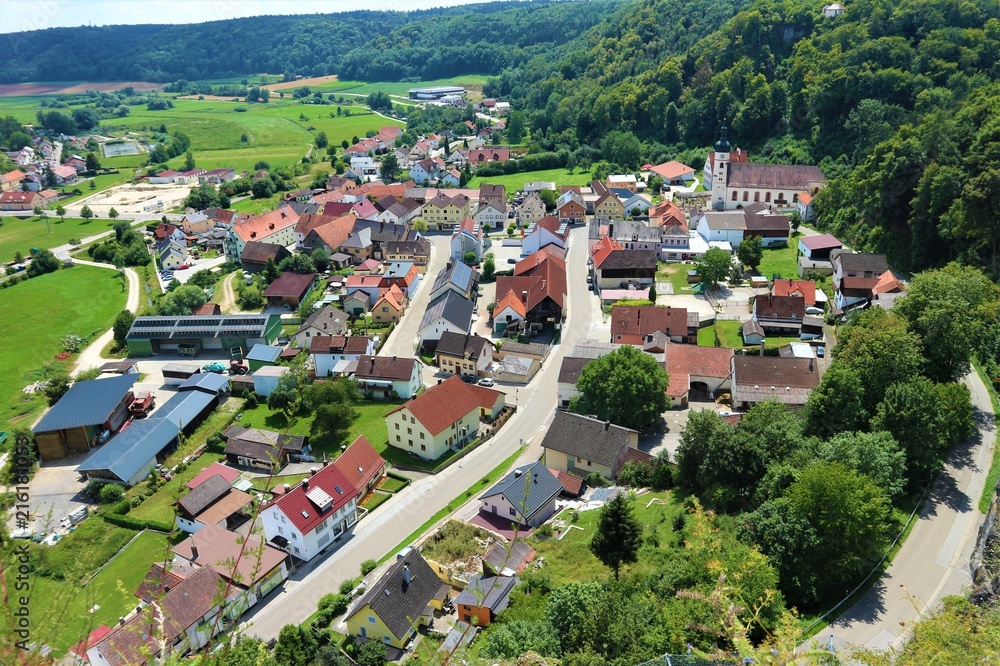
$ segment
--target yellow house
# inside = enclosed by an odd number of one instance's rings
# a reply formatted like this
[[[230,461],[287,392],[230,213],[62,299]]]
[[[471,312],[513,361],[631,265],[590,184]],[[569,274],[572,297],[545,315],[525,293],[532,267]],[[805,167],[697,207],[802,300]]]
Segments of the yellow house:
[[[518,210],[518,215],[522,225],[525,227],[538,222],[546,215],[546,207],[537,193],[533,192],[527,195]]]
[[[440,193],[424,205],[422,215],[430,228],[443,229],[449,229],[457,227],[470,215],[470,198],[462,193],[451,197]]]
[[[390,445],[426,460],[436,460],[453,447],[458,448],[476,439],[481,419],[490,422],[496,419],[505,406],[504,393],[491,389],[465,383],[459,376],[454,375],[398,407],[386,417]]]
[[[624,219],[624,207],[620,200],[612,193],[609,192],[602,195],[595,203],[594,211],[597,218],[605,220],[620,219]]]
[[[648,462],[652,460],[651,456],[638,450],[638,432],[634,430],[589,417],[558,410],[542,442],[545,465],[552,469],[584,477],[593,472],[598,472],[613,481],[626,462]]]
[[[398,322],[403,313],[404,309],[405,296],[400,288],[395,284],[388,288],[372,308],[371,313],[374,321],[380,323],[387,323]]]
[[[416,634],[419,627],[429,625],[433,618],[430,609],[441,610],[451,588],[440,579],[418,552],[407,548],[398,556],[396,561],[370,588],[348,613],[345,620],[350,636],[382,641],[388,646],[402,651]]]

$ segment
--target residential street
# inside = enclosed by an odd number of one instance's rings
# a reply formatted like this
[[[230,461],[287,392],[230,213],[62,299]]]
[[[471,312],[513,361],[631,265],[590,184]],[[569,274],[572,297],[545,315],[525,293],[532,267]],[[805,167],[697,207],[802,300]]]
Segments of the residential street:
[[[329,592],[335,592],[342,581],[358,575],[363,560],[381,558],[439,510],[472,486],[477,492],[483,488],[477,482],[515,451],[522,442],[532,439],[552,416],[556,403],[557,376],[562,357],[578,340],[587,336],[592,321],[590,294],[583,279],[587,257],[586,228],[578,227],[572,231],[572,240],[568,257],[569,297],[568,313],[561,344],[555,348],[522,396],[533,394],[534,399],[522,398],[519,410],[492,441],[470,453],[466,459],[438,474],[419,479],[360,523],[355,532],[324,560],[307,566],[293,575],[276,595],[247,616],[248,632],[266,640],[276,638],[283,624],[300,622],[313,612],[320,597]],[[533,453],[527,450],[520,460],[527,460]],[[437,256],[441,256],[440,247],[435,242]],[[410,353],[409,349],[400,348],[399,353]],[[417,295],[418,309],[422,295]],[[470,501],[477,501],[475,493]]]
[[[987,389],[974,371],[963,380],[971,391],[979,425],[979,435],[967,444],[951,451],[944,470],[934,485],[914,527],[888,569],[869,591],[852,607],[814,638],[825,646],[832,634],[838,647],[846,643],[861,647],[880,649],[902,646],[916,620],[935,606],[943,597],[958,594],[971,583],[970,556],[974,548],[979,527],[984,517],[978,510],[978,504],[989,469],[996,436],[995,419]]]
[[[426,236],[432,244],[431,256],[426,271],[421,277],[421,282],[416,297],[409,304],[400,321],[378,354],[384,356],[414,356],[419,326],[430,300],[433,283],[438,274],[444,270],[450,256],[450,233],[434,233]]]

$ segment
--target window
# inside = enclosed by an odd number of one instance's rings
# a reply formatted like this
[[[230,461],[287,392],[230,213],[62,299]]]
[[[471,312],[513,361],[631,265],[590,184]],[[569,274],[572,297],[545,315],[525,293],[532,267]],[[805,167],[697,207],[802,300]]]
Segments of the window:
[[[298,547],[292,547],[296,555],[300,554],[300,551]]]
[[[396,441],[399,442],[401,441],[401,439],[400,435],[396,435]]]
[[[512,516],[516,516],[516,512],[514,508],[510,506],[509,510],[509,514]]]
[[[395,423],[395,429],[398,430],[400,429],[399,422]]]
[[[410,439],[408,441],[409,446],[412,447],[413,445],[413,441],[414,440]]]
[[[388,312],[388,308],[387,306],[383,306],[382,309],[383,312]]]
[[[732,194],[731,200],[733,201],[737,201],[738,196],[738,192],[734,190]]]
[[[408,427],[407,429],[407,433],[410,435],[412,435],[412,428]]]
[[[771,192],[766,192],[765,195],[765,202],[770,202],[771,200]]]
[[[426,451],[426,445],[422,444],[419,446],[421,447],[421,451]]]
[[[749,201],[748,200],[749,192],[744,190],[742,200],[745,202]]]
[[[283,528],[280,526],[278,526],[278,533],[280,534],[284,534]]]
[[[759,202],[760,200],[760,194],[759,192],[755,192],[754,195],[754,202]]]
[[[419,433],[420,439],[425,439],[425,434],[424,432],[421,432]]]
[[[371,615],[368,616],[368,621],[369,623],[374,625],[377,622],[375,617]]]

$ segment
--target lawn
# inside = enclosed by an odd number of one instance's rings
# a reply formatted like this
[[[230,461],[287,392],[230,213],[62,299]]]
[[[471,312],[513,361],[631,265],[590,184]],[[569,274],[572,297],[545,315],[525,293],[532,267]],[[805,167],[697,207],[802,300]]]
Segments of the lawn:
[[[73,238],[81,239],[108,231],[112,228],[112,220],[103,218],[87,220],[79,218],[68,218],[61,220],[52,213],[48,213],[47,220],[34,216],[26,218],[8,217],[0,218],[0,262],[12,261],[16,252],[20,252],[27,257],[30,249],[35,247],[47,249],[67,244]]]
[[[763,257],[756,273],[771,279],[778,277],[785,279],[798,279],[797,246],[801,233],[795,232],[791,237],[788,247],[763,250]]]
[[[392,494],[399,492],[408,485],[408,481],[390,476],[386,476],[382,483],[380,484],[379,489]]]
[[[373,511],[385,502],[389,500],[393,495],[379,491],[376,491],[369,495],[367,499],[361,503],[361,507],[366,508],[369,512]]]
[[[155,493],[129,512],[129,515],[138,519],[159,521],[166,524],[173,524],[175,514],[174,503],[187,492],[185,484],[200,473],[202,469],[214,462],[222,461],[223,455],[216,453],[205,453],[194,461],[185,469],[177,474],[169,481],[160,486]],[[132,496],[149,487],[144,483],[140,483],[131,490],[127,495]]]
[[[4,341],[0,348],[0,368],[4,369],[7,380],[0,384],[0,422],[15,421],[20,425],[30,425],[32,418],[40,412],[44,403],[41,397],[32,398],[22,393],[21,389],[33,380],[28,376],[63,350],[58,342],[66,333],[88,338],[100,334],[112,326],[115,315],[126,304],[121,282],[115,271],[92,267],[76,266],[27,280],[0,292],[0,338]],[[72,357],[64,363],[72,364]]]
[[[52,647],[54,657],[63,656],[71,646],[83,639],[94,629],[103,624],[112,627],[116,626],[118,618],[134,608],[138,601],[134,594],[152,563],[172,558],[167,536],[149,531],[142,533],[113,560],[108,566],[85,585],[43,577],[35,577],[31,593],[32,620],[37,639]],[[106,529],[121,529],[105,524],[100,518],[94,517],[89,521],[98,521]]]
[[[480,88],[486,82],[487,76],[483,75],[468,74],[449,78],[431,81],[411,82],[377,82],[371,83],[352,81],[334,81],[314,86],[309,86],[311,91],[319,91],[327,93],[350,93],[367,95],[374,91],[382,91],[392,95],[406,96],[409,89],[419,87],[427,87],[447,85],[463,85],[469,88]]]
[[[471,189],[477,189],[483,184],[493,184],[504,185],[508,195],[522,189],[525,183],[537,181],[555,182],[557,187],[563,185],[585,185],[592,180],[592,175],[589,171],[575,170],[571,173],[565,168],[538,170],[500,176],[480,177],[473,177],[466,186]]]
[[[255,477],[250,480],[254,488],[262,491],[269,490],[278,486],[286,484],[293,488],[303,479],[309,476],[308,472],[300,474],[281,475],[272,477]]]
[[[687,282],[687,271],[693,268],[693,264],[658,262],[657,280],[669,282],[672,286],[675,294],[688,293],[693,293],[693,286]]]
[[[697,344],[700,346],[715,346],[715,342],[716,336],[715,329],[712,325],[707,327],[699,328],[697,338]]]
[[[716,321],[715,327],[719,340],[719,346],[727,348],[740,349],[744,348],[741,330],[742,322],[733,320]],[[777,348],[795,342],[800,342],[799,337],[768,336],[765,341],[765,348]],[[699,330],[698,344],[704,344],[710,341],[709,334],[701,331],[711,331],[711,328]],[[712,346],[710,343],[705,346]]]

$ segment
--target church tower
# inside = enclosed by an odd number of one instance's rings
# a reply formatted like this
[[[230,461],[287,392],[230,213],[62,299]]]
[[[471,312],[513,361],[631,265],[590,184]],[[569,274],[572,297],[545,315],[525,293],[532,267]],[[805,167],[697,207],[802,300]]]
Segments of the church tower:
[[[724,123],[720,131],[720,139],[715,143],[713,179],[711,186],[712,209],[717,210],[725,210],[731,146],[728,140],[728,129]]]

